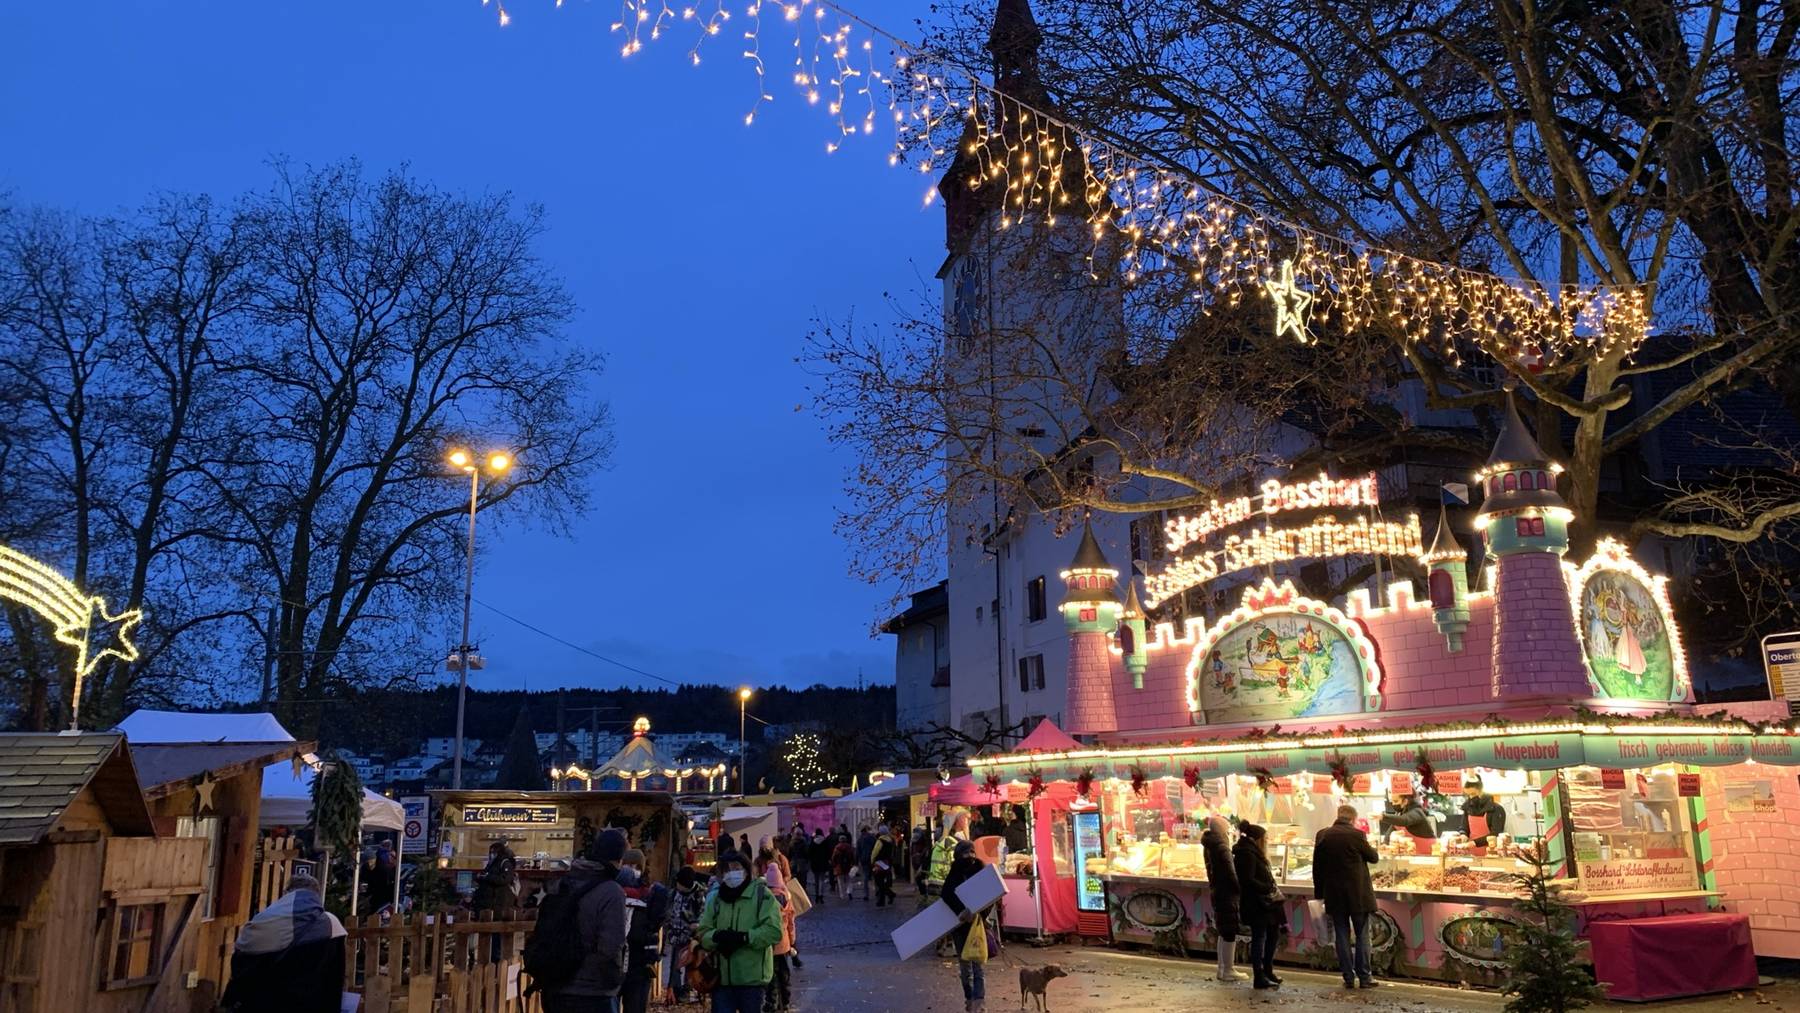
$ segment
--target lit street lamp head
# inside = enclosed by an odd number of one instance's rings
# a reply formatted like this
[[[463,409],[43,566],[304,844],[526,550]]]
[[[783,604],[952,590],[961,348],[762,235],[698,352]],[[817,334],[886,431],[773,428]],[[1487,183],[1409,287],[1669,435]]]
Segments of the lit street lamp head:
[[[475,472],[478,468],[475,455],[463,449],[456,449],[449,453],[447,459],[452,466],[464,472]],[[513,458],[510,453],[497,451],[488,454],[485,462],[488,471],[496,476],[509,470],[513,463]]]
[[[748,701],[753,693],[749,687],[741,687],[738,692],[738,696],[741,701]]]

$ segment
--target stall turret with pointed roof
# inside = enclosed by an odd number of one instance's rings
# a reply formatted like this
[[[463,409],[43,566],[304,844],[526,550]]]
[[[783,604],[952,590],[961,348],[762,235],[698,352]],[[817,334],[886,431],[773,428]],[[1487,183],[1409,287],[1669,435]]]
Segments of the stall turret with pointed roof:
[[[1465,633],[1471,620],[1471,612],[1468,599],[1467,553],[1450,526],[1447,501],[1440,495],[1440,515],[1432,544],[1420,558],[1429,567],[1428,588],[1436,627],[1445,638],[1451,653],[1463,651]]]
[[[1061,611],[1071,639],[1065,724],[1068,731],[1079,734],[1096,734],[1115,730],[1117,723],[1112,688],[1110,638],[1119,625],[1120,605],[1117,596],[1118,571],[1111,566],[1093,534],[1091,524],[1084,522],[1082,538],[1069,568],[1060,574],[1066,589]]]
[[[1132,677],[1134,689],[1142,689],[1144,676],[1148,662],[1146,646],[1146,614],[1139,600],[1135,587],[1135,580],[1128,579],[1126,600],[1118,630],[1118,637],[1126,668]]]
[[[1506,393],[1501,432],[1486,467],[1478,474],[1485,497],[1475,522],[1493,559],[1495,612],[1492,670],[1492,695],[1496,698],[1552,696],[1580,698],[1592,695],[1588,668],[1580,643],[1561,558],[1568,548],[1567,526],[1573,515],[1554,487],[1560,467],[1545,454],[1523,423],[1510,385]]]
[[[1563,469],[1546,455],[1526,427],[1518,412],[1512,388],[1506,390],[1501,432],[1484,469],[1478,475],[1485,497],[1475,523],[1485,536],[1490,554],[1497,555],[1526,551],[1562,553],[1567,550],[1567,524],[1572,515],[1556,489],[1556,477]]]

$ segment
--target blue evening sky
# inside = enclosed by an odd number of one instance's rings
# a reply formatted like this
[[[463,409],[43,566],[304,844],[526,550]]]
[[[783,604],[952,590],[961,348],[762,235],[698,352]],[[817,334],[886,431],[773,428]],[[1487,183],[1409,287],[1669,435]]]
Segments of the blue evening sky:
[[[887,167],[878,138],[827,156],[834,129],[821,108],[806,108],[783,79],[784,61],[771,58],[773,104],[743,125],[755,87],[733,27],[691,68],[685,30],[622,61],[610,0],[515,0],[506,29],[476,0],[369,0],[140,2],[15,4],[0,43],[0,186],[15,204],[45,204],[101,213],[136,204],[158,189],[232,194],[268,184],[272,156],[315,165],[355,155],[375,172],[407,162],[418,177],[457,191],[505,190],[546,207],[551,232],[540,249],[581,305],[570,336],[609,358],[601,390],[616,415],[617,455],[594,485],[594,510],[569,540],[525,529],[485,527],[476,596],[579,645],[672,679],[796,684],[892,679],[892,642],[868,632],[892,588],[871,588],[846,576],[847,548],[830,528],[847,463],[801,404],[805,377],[793,360],[815,314],[872,322],[893,317],[885,292],[916,306],[942,255],[942,211],[922,206],[925,178]],[[564,647],[477,606],[476,635],[490,661],[477,686],[630,685],[649,681]],[[867,12],[904,36],[925,0],[871,0]],[[443,642],[454,643],[457,617],[445,617]]]

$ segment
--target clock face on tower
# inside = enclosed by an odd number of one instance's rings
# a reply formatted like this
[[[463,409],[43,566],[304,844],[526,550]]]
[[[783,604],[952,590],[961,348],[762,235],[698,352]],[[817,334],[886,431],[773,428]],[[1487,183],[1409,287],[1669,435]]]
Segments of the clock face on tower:
[[[973,256],[963,255],[952,274],[952,292],[950,318],[950,328],[960,354],[971,354],[975,346],[975,338],[982,328],[983,313],[982,308],[984,277],[979,263]]]

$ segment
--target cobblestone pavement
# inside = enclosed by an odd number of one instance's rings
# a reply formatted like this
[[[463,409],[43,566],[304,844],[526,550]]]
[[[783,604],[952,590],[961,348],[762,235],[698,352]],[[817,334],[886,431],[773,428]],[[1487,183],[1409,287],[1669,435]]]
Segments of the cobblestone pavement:
[[[1345,991],[1335,974],[1281,967],[1284,984],[1278,991],[1257,992],[1244,983],[1228,984],[1211,981],[1211,963],[1204,959],[1185,960],[1094,945],[1056,945],[1041,948],[1010,940],[1004,952],[986,966],[988,1008],[995,1013],[1019,1009],[1018,969],[1056,962],[1070,972],[1070,977],[1051,982],[1048,997],[1052,1013],[1096,1013],[1100,1011],[1291,1010],[1394,1010],[1409,1013],[1499,1013],[1505,999],[1491,992],[1389,980],[1373,991]],[[916,911],[913,897],[903,895],[897,907],[876,909],[871,901],[829,899],[798,922],[804,967],[794,972],[795,1007],[804,1013],[894,1011],[909,1013],[954,1013],[963,1009],[955,963],[925,954],[902,963],[895,956],[888,933]],[[1757,992],[1649,1005],[1604,1003],[1595,1010],[1678,1010],[1682,1013],[1800,1013],[1800,978],[1782,979]]]

